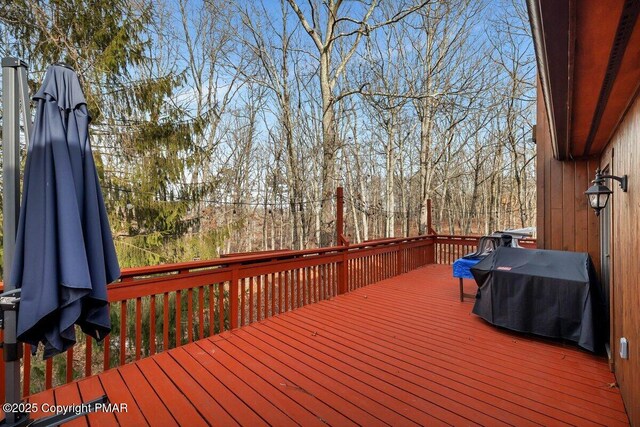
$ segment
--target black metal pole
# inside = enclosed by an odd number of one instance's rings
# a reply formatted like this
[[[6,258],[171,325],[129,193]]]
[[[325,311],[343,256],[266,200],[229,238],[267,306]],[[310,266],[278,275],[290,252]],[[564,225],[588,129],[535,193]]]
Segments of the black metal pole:
[[[8,279],[14,256],[16,235],[20,201],[20,129],[19,125],[20,97],[25,93],[21,91],[20,82],[23,67],[26,72],[27,65],[15,57],[2,58],[3,110],[3,232],[4,259],[3,270],[4,292],[14,290]],[[4,340],[3,349],[5,364],[5,403],[11,404],[17,407],[21,400],[20,389],[20,348],[16,338],[17,320],[17,310],[8,310],[3,313]],[[5,425],[17,425],[24,421],[25,416],[17,412],[8,411],[5,415]],[[28,100],[23,100],[23,109],[28,110]],[[30,123],[25,123],[25,127],[30,127]]]

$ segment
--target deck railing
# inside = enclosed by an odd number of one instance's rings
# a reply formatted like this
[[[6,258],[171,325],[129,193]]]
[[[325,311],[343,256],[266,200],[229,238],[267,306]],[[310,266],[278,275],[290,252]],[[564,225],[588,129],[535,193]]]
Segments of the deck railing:
[[[437,235],[394,239],[381,239],[353,245],[296,251],[278,251],[232,255],[213,260],[128,269],[123,271],[120,281],[108,286],[108,292],[112,321],[112,332],[101,344],[78,332],[78,343],[64,354],[42,362],[32,357],[26,345],[21,369],[23,390],[25,396],[88,376],[185,344],[338,295],[431,263],[450,264],[458,258],[476,250],[480,236]],[[526,239],[519,242],[522,247],[535,248],[536,239]],[[0,349],[0,376],[4,372]],[[4,399],[3,388],[0,392],[0,400]]]
[[[434,237],[434,253],[435,263],[440,264],[452,264],[457,259],[475,251],[481,236],[461,235],[438,235]],[[529,238],[519,240],[519,245],[523,247],[532,249],[537,247],[536,239]]]
[[[219,259],[123,270],[120,282],[109,285],[108,294],[112,319],[112,332],[101,344],[79,333],[76,345],[64,354],[42,361],[32,357],[26,345],[21,369],[23,390],[25,396],[110,369],[174,347],[258,321],[308,304],[315,303],[434,262],[434,236],[423,236],[411,238],[385,239],[350,245],[298,251],[283,251],[223,257]]]

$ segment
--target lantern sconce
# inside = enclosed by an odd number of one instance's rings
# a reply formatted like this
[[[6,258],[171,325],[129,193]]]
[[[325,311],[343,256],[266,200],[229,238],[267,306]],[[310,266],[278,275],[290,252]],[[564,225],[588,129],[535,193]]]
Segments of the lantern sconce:
[[[584,195],[587,195],[589,205],[594,209],[596,216],[599,216],[600,211],[605,208],[608,202],[609,198],[613,191],[605,185],[605,179],[612,179],[618,181],[623,192],[627,192],[628,184],[628,176],[626,175],[621,177],[610,175],[603,175],[599,169],[597,168],[595,178],[592,182],[593,185],[586,190]]]

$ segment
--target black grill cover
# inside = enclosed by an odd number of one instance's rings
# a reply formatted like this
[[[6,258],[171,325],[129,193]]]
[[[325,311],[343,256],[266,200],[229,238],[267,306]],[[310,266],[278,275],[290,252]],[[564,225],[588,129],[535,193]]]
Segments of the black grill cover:
[[[608,315],[592,262],[587,253],[544,250],[533,250],[505,247],[501,247],[470,269],[479,287],[473,312],[492,324],[517,331],[531,333],[547,337],[560,338],[575,342],[581,347],[594,352],[603,351],[608,332]]]

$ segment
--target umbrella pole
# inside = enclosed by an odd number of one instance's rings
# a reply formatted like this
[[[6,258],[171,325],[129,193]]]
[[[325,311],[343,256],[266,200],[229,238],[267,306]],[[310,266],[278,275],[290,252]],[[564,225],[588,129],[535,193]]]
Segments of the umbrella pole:
[[[9,281],[9,273],[13,262],[20,201],[20,139],[19,114],[21,97],[24,116],[25,137],[28,138],[31,125],[26,76],[27,64],[15,58],[2,58],[3,110],[3,238],[4,259],[3,270],[4,292],[14,290]],[[20,362],[22,345],[17,342],[17,319],[16,302],[14,297],[4,297],[2,303],[2,307],[4,335],[3,352],[5,364],[5,403],[12,405],[17,409],[21,401],[20,386]],[[28,417],[17,411],[6,411],[4,424],[8,426],[20,425],[28,421]]]

